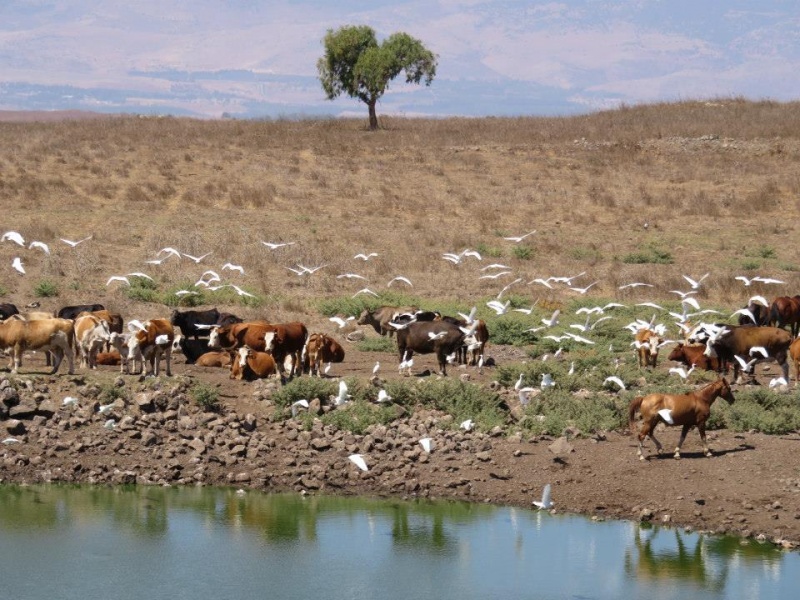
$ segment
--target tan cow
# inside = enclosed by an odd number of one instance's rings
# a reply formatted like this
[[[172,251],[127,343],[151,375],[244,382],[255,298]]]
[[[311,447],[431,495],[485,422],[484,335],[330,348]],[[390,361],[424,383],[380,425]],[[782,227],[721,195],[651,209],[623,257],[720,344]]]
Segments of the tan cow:
[[[102,319],[87,313],[83,313],[75,319],[74,325],[77,353],[80,359],[80,366],[83,368],[96,369],[97,365],[96,355],[103,349],[110,339],[110,332],[108,323]]]
[[[246,346],[242,346],[238,351],[231,365],[230,379],[244,379],[250,381],[267,377],[278,374],[277,366],[272,355],[265,352],[260,352]]]
[[[303,371],[308,371],[312,375],[322,376],[320,367],[324,363],[339,363],[344,360],[345,352],[341,345],[335,340],[326,334],[320,333],[314,333],[309,335],[303,355]]]
[[[146,375],[158,376],[160,369],[160,359],[163,353],[166,366],[166,375],[171,377],[171,354],[174,337],[174,328],[168,319],[152,319],[144,323],[141,329],[134,331],[128,341],[128,361],[133,360],[138,350],[145,359],[146,367]]]
[[[130,354],[129,345],[129,340],[133,335],[132,333],[120,334],[114,331],[110,335],[110,344],[113,346],[120,357],[120,362],[114,364],[120,364],[120,373],[133,373],[138,374],[142,372],[143,368],[143,359],[140,348],[136,347],[133,355]],[[133,362],[133,371],[130,370],[130,362]]]
[[[194,364],[197,366],[206,367],[221,367],[226,368],[231,366],[233,360],[230,352],[224,351],[211,351],[203,354],[197,358]]]
[[[659,345],[662,341],[661,336],[654,330],[647,328],[641,328],[636,332],[633,344],[637,351],[638,361],[639,368],[646,367],[655,368],[658,359]]]
[[[31,321],[10,319],[0,323],[0,348],[13,348],[13,364],[12,373],[16,373],[21,365],[22,353],[27,350],[42,350],[53,354],[53,366],[51,374],[56,373],[65,355],[69,365],[69,374],[74,374],[74,336],[73,321],[68,319],[51,318]]]

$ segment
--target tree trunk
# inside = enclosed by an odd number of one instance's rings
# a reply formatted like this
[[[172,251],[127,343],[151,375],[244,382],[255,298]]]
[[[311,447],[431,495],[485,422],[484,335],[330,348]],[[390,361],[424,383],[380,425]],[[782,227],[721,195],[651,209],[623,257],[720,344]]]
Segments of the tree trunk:
[[[378,130],[378,121],[376,113],[376,101],[377,100],[373,99],[368,102],[369,116],[369,130]]]

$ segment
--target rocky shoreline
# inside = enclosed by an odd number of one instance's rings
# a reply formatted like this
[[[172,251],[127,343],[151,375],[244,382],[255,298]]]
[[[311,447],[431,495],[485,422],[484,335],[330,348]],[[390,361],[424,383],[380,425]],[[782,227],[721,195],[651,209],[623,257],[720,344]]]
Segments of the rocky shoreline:
[[[800,540],[800,465],[795,453],[800,438],[714,432],[709,435],[717,455],[708,459],[688,443],[682,461],[662,456],[642,463],[635,458],[635,440],[623,431],[578,438],[523,437],[497,428],[490,432],[466,431],[454,427],[450,415],[422,409],[409,413],[398,406],[398,417],[390,426],[374,425],[363,436],[345,432],[315,420],[308,429],[303,420],[276,408],[269,399],[276,382],[257,382],[236,406],[220,412],[206,412],[189,398],[190,377],[176,377],[165,381],[112,377],[113,385],[125,389],[128,401],[119,396],[101,415],[101,386],[80,376],[7,379],[0,378],[0,482],[24,484],[58,482],[112,485],[229,485],[267,491],[442,499],[530,507],[548,482],[552,485],[556,510],[587,515],[596,519],[627,519],[735,535],[795,550]],[[363,472],[347,458],[356,453],[363,455],[370,470]],[[427,436],[433,440],[433,450],[428,454],[418,441]],[[322,411],[317,401],[310,410]]]

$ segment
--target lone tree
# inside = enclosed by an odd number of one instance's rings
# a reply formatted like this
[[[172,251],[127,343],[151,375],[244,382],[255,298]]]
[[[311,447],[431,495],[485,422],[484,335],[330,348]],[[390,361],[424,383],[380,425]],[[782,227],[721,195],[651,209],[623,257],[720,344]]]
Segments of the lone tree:
[[[377,129],[376,103],[388,88],[389,82],[405,70],[407,83],[419,83],[424,79],[425,85],[430,85],[435,75],[437,62],[436,55],[424,47],[420,41],[402,32],[393,34],[379,45],[374,30],[368,26],[344,26],[336,30],[329,30],[323,40],[325,52],[317,64],[321,83],[329,101],[344,93],[360,100],[368,105],[370,129]]]

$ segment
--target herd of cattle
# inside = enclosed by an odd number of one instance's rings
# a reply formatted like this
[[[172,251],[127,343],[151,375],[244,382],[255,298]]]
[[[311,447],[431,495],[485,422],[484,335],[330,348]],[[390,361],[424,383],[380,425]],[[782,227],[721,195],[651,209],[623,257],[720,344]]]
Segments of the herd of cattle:
[[[142,373],[157,376],[163,359],[167,376],[171,375],[171,359],[173,352],[182,353],[188,363],[204,366],[229,368],[233,379],[252,380],[271,376],[292,377],[307,372],[321,376],[323,365],[343,362],[345,354],[343,347],[332,337],[323,333],[310,333],[301,321],[276,324],[263,321],[244,321],[235,315],[214,309],[202,310],[173,311],[170,319],[157,318],[143,322],[131,319],[125,328],[122,316],[96,304],[63,307],[54,314],[47,312],[29,312],[22,314],[14,304],[0,304],[0,350],[11,350],[10,370],[15,374],[20,368],[24,351],[37,350],[44,352],[53,374],[57,372],[63,360],[67,359],[70,374],[74,373],[74,359],[78,358],[82,368],[95,368],[99,365],[119,365],[122,373]],[[382,336],[396,334],[401,360],[410,360],[414,353],[436,353],[441,373],[445,374],[448,361],[478,362],[488,338],[486,324],[481,320],[443,317],[437,313],[418,311],[412,307],[383,307],[374,311],[364,310],[357,324],[373,326]]]
[[[307,372],[321,376],[324,364],[343,362],[345,351],[333,337],[323,333],[310,333],[302,322],[272,323],[265,321],[247,321],[218,309],[174,311],[169,319],[133,320],[124,327],[122,316],[96,304],[63,307],[55,313],[29,312],[23,315],[13,304],[0,304],[0,350],[11,350],[10,370],[17,373],[25,350],[43,350],[54,374],[66,357],[71,374],[76,356],[83,368],[94,368],[98,365],[119,365],[122,372],[158,375],[163,357],[167,376],[171,374],[171,357],[174,352],[182,353],[187,363],[230,369],[232,378],[250,380],[272,376],[291,377]],[[770,305],[751,304],[737,325],[702,323],[692,327],[682,323],[686,338],[672,349],[668,358],[694,368],[726,372],[732,364],[736,381],[741,371],[751,372],[755,361],[774,358],[782,368],[784,379],[789,382],[789,356],[794,361],[796,379],[800,371],[800,341],[794,338],[800,325],[800,296],[776,298]],[[409,307],[386,307],[363,311],[356,323],[373,327],[380,335],[396,336],[400,364],[409,364],[413,354],[435,353],[441,375],[446,375],[448,363],[480,364],[489,335],[485,321],[474,318],[474,313],[457,318]],[[665,327],[642,322],[632,329],[640,367],[656,367],[659,349],[664,343]]]
[[[796,381],[800,381],[800,340],[797,336],[800,325],[800,295],[792,297],[784,296],[775,298],[769,305],[759,302],[752,302],[741,312],[738,325],[701,323],[695,326],[681,325],[685,333],[683,341],[677,343],[668,356],[669,360],[677,361],[694,368],[726,373],[732,365],[734,382],[738,380],[741,372],[752,373],[754,365],[761,360],[774,360],[781,366],[784,381],[789,383],[789,358],[794,365]],[[664,343],[662,330],[648,326],[642,326],[635,331],[635,340],[640,368],[644,366],[655,367],[660,346]]]

